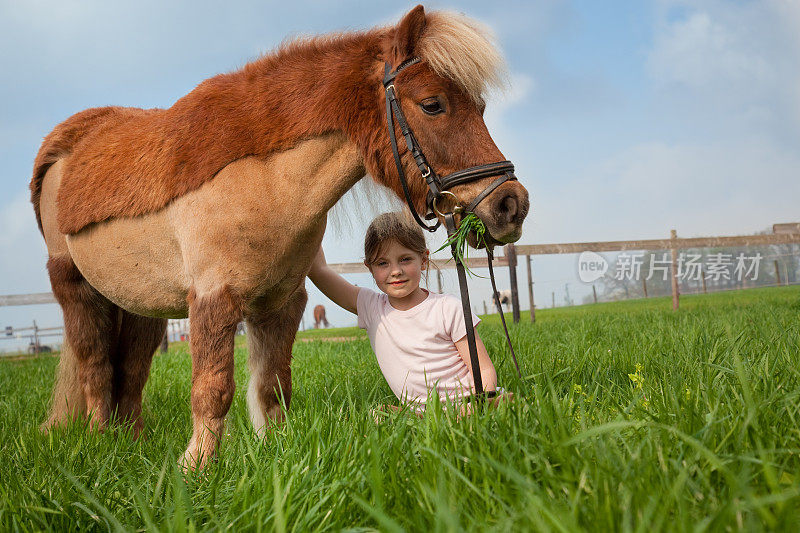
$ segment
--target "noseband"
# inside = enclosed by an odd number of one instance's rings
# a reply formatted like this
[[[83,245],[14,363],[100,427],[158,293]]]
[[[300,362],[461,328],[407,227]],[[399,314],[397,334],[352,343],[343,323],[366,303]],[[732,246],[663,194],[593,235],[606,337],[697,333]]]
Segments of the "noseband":
[[[469,213],[474,211],[478,204],[503,183],[510,180],[516,180],[513,164],[509,161],[496,162],[467,168],[453,173],[441,178],[429,164],[402,111],[393,82],[397,75],[405,68],[420,62],[420,58],[416,57],[405,61],[392,72],[390,65],[386,63],[383,83],[385,88],[387,121],[391,145],[399,177],[408,206],[417,223],[426,230],[433,232],[440,226],[440,220],[430,226],[423,222],[414,206],[400,156],[394,126],[395,117],[405,139],[407,147],[429,189],[426,202],[427,213],[425,217],[428,220],[436,218],[435,202],[446,193],[456,196],[448,189],[458,185],[493,176],[500,176],[488,186],[465,208],[459,204],[457,196],[453,213]]]
[[[404,194],[410,211],[418,224],[432,233],[440,226],[441,220],[430,226],[423,222],[414,206],[399,153],[394,125],[395,118],[405,139],[407,147],[429,188],[426,201],[427,214],[425,218],[430,221],[438,214],[444,217],[448,236],[457,231],[454,215],[460,213],[465,214],[472,213],[479,203],[506,181],[516,180],[513,164],[509,161],[496,162],[467,168],[440,178],[428,162],[409,125],[402,111],[393,82],[396,77],[404,68],[420,62],[420,58],[416,57],[405,61],[392,72],[390,65],[386,62],[383,82],[386,94],[386,104],[387,122],[393,155]],[[475,388],[475,396],[480,402],[486,397],[494,396],[494,392],[484,393],[464,265],[457,258],[455,241],[451,246],[458,274],[465,325]],[[466,208],[460,205],[458,197],[448,189],[452,187],[477,180],[495,176],[499,176],[471,201]],[[492,263],[492,250],[487,246],[488,265],[495,303],[498,308],[508,343],[518,374],[522,378],[497,294]],[[446,194],[454,196],[456,203],[451,212],[440,213],[435,203]]]

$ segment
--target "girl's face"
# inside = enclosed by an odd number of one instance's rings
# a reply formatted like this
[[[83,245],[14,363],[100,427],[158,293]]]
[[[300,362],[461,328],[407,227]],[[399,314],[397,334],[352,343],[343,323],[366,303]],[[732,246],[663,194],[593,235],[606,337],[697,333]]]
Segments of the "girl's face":
[[[422,273],[427,266],[427,249],[424,256],[393,240],[386,243],[378,256],[370,266],[371,273],[379,289],[391,298],[402,299],[413,295],[419,288]]]

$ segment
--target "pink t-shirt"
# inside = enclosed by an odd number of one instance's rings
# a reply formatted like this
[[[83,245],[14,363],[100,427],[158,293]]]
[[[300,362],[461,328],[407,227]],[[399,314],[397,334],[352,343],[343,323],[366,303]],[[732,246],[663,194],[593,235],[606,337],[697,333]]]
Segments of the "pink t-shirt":
[[[468,392],[473,383],[473,378],[454,344],[466,335],[462,306],[460,300],[453,296],[429,292],[424,301],[408,310],[397,310],[389,303],[387,295],[360,287],[357,298],[358,326],[367,331],[380,368],[391,389],[401,401],[425,403],[430,389],[435,389],[442,400],[448,395],[451,399]],[[473,324],[477,325],[481,320],[473,314]]]

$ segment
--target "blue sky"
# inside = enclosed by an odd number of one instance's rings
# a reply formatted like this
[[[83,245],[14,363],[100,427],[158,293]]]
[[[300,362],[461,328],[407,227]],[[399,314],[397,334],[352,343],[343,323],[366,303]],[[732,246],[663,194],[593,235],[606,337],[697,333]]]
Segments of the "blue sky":
[[[514,164],[533,201],[521,243],[565,242],[665,237],[673,227],[681,236],[750,234],[780,222],[800,220],[800,69],[800,4],[780,1],[744,1],[552,2],[428,2],[425,8],[459,10],[491,26],[505,54],[511,75],[511,90],[489,102],[486,120],[498,146]],[[44,248],[27,199],[31,165],[42,138],[55,124],[83,108],[114,104],[141,107],[167,107],[208,76],[237,68],[291,36],[370,27],[396,21],[414,5],[383,2],[197,2],[1,2],[0,7],[0,153],[0,295],[48,291]],[[536,258],[536,301],[549,306],[552,291],[560,301],[567,282],[574,298],[592,290],[576,280],[575,257]],[[358,261],[365,222],[354,219],[325,238],[329,261]],[[0,308],[0,325],[27,326],[35,317],[41,325],[60,325],[58,306]],[[335,325],[352,325],[356,320],[328,305]],[[475,281],[476,303],[489,296],[486,282]],[[310,303],[326,302],[312,288]],[[368,286],[369,278],[355,275],[353,281]],[[455,283],[447,275],[448,290],[455,291]]]

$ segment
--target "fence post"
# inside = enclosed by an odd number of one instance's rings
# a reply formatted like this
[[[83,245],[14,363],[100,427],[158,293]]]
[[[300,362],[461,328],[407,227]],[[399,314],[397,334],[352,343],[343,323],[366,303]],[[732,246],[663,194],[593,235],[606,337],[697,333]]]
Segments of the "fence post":
[[[677,310],[679,307],[679,297],[678,278],[677,265],[678,251],[675,245],[675,241],[677,238],[677,233],[675,229],[671,229],[670,237],[673,242],[671,248],[672,270],[672,296],[673,310]]]
[[[704,294],[707,294],[707,287],[705,275],[701,265],[700,272],[700,274],[702,282],[702,289]]]
[[[555,301],[554,290],[552,293],[552,308],[555,308]]]
[[[534,296],[532,275],[531,262],[531,255],[526,255],[527,263],[527,269],[528,289],[530,305],[530,321],[535,324],[535,311]]]
[[[780,273],[777,260],[774,260],[775,275],[776,281],[776,286],[780,286],[781,284],[781,280]]]
[[[514,323],[519,323],[520,319],[520,315],[518,289],[516,268],[517,264],[517,258],[514,244],[509,244],[505,246],[505,252],[508,262],[510,279],[512,302],[512,314]]]
[[[592,285],[594,302],[596,304],[598,301],[597,296],[596,287],[594,284]]]
[[[486,302],[487,301],[483,300],[483,305],[484,315],[488,315],[488,311]]]
[[[642,282],[644,298],[648,298],[648,292],[646,282],[646,277],[643,276],[642,278]]]
[[[34,354],[36,354],[40,353],[40,348],[38,332],[38,327],[36,322],[34,319],[33,323],[34,345]]]
[[[164,333],[160,347],[160,352],[165,354],[168,350],[169,343],[168,338],[168,328]]]

